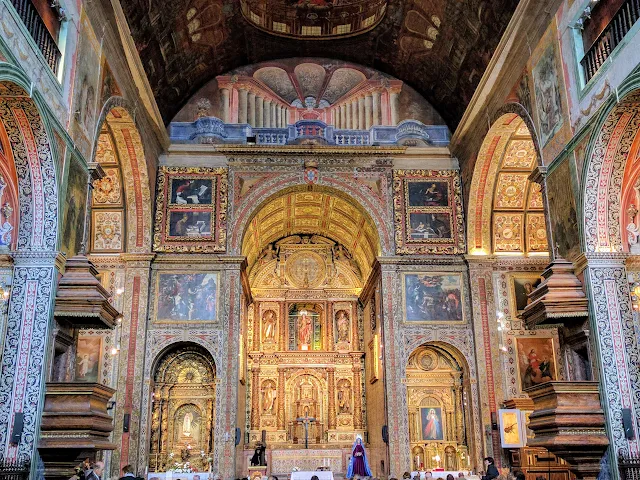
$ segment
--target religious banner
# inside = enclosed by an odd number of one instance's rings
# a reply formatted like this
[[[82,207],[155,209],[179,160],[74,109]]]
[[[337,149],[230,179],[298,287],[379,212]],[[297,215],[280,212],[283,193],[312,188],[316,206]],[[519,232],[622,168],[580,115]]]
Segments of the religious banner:
[[[434,171],[428,170],[396,170],[394,174],[394,193],[396,253],[401,254],[456,254],[464,252],[464,221],[462,212],[460,179],[457,171],[451,170]]]
[[[154,239],[154,249],[158,252],[220,252],[226,250],[227,172],[224,168],[181,167],[161,167],[158,176],[158,192]]]

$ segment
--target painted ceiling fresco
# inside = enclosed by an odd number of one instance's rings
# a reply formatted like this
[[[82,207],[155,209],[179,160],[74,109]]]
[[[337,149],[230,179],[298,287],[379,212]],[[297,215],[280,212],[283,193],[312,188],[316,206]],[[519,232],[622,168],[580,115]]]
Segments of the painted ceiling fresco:
[[[456,127],[516,7],[519,0],[388,0],[384,17],[376,27],[364,33],[341,38],[307,40],[299,38],[289,38],[262,31],[246,20],[241,11],[241,2],[234,0],[128,0],[121,3],[164,120],[167,124],[195,92],[213,78],[243,65],[291,57],[330,57],[371,67],[398,78],[414,88],[435,107],[452,130]]]

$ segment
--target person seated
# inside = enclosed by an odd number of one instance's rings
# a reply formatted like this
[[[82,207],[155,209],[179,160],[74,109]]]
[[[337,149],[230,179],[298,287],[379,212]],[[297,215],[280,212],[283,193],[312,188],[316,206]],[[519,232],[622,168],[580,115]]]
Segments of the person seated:
[[[452,474],[448,474],[446,478],[446,480],[454,480],[454,478]]]
[[[484,462],[486,467],[486,471],[484,476],[482,476],[481,480],[491,480],[499,476],[499,472],[494,463],[494,459],[491,457],[485,457]]]

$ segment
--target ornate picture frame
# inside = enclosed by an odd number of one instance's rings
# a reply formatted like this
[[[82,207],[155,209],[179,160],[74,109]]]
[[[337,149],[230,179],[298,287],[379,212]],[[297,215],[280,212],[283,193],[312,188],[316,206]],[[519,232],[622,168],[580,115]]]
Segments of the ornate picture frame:
[[[186,167],[165,167],[159,169],[157,184],[157,204],[154,233],[154,251],[159,252],[186,252],[209,253],[226,251],[226,230],[228,171],[224,168]]]
[[[509,275],[509,307],[513,316],[519,316],[524,310],[527,304],[527,299],[526,295],[529,288],[533,291],[541,283],[541,274],[534,272],[517,272]]]
[[[524,393],[524,390],[529,387],[547,381],[554,381],[559,380],[558,373],[558,356],[556,350],[556,340],[554,336],[548,335],[536,335],[534,336],[517,336],[514,338],[517,382],[520,392]]]
[[[502,448],[520,448],[526,446],[526,438],[525,415],[520,409],[500,409],[498,413],[499,415],[499,423],[501,442]]]
[[[461,184],[458,170],[395,170],[393,188],[394,196],[394,214],[396,249],[396,254],[462,254],[465,249],[464,226],[461,197]]]
[[[462,272],[450,271],[429,272],[423,271],[415,272],[402,272],[402,291],[403,323],[408,324],[463,324],[466,320],[465,278]]]
[[[157,273],[154,280],[154,311],[156,323],[214,323],[218,321],[218,313],[220,289],[220,274],[216,271],[163,271]]]
[[[380,362],[379,358],[380,354],[379,340],[379,336],[376,332],[371,340],[368,345],[369,365],[369,383],[372,384],[379,380],[380,370],[379,366]]]

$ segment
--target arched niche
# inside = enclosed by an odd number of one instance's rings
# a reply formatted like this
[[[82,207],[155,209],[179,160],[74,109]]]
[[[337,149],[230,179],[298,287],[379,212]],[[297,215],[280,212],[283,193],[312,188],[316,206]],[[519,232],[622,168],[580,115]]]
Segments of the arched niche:
[[[213,453],[214,446],[213,433],[215,422],[215,400],[216,366],[210,354],[201,346],[191,343],[182,343],[170,347],[157,358],[153,374],[151,428],[151,436],[149,450],[149,465],[151,470],[159,472],[175,467],[176,463],[189,463],[202,471],[208,468],[207,460]]]
[[[432,342],[420,346],[411,353],[406,368],[407,403],[409,422],[409,445],[414,471],[442,467],[450,471],[469,469],[473,463],[469,455],[473,450],[471,443],[472,439],[471,417],[468,413],[470,400],[469,372],[461,355],[454,347],[438,342]]]

